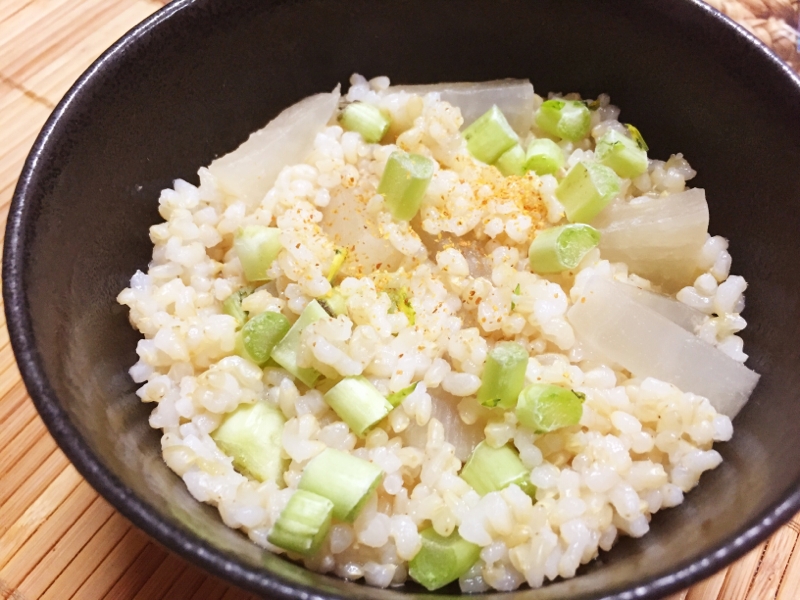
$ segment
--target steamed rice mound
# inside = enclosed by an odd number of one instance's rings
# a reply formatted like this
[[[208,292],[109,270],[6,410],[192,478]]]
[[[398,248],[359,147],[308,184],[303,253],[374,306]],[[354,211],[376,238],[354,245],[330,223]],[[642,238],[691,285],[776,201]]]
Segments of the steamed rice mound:
[[[703,397],[596,357],[579,338],[566,313],[596,278],[650,290],[660,289],[621,263],[605,260],[600,249],[591,250],[576,269],[547,277],[530,272],[527,250],[537,232],[564,221],[564,209],[556,197],[557,176],[507,176],[471,157],[461,133],[462,113],[434,92],[423,94],[388,89],[388,79],[354,77],[346,99],[372,102],[392,114],[391,143],[371,144],[333,122],[313,136],[313,146],[302,161],[282,168],[270,190],[254,201],[230,191],[208,167],[199,169],[199,187],[178,179],[160,195],[162,222],[150,228],[154,256],[146,273],[137,272],[118,300],[129,308],[131,322],[145,336],[137,345],[138,362],[129,370],[143,402],[154,403],[149,425],[162,431],[163,458],[197,500],[217,506],[223,521],[271,552],[286,553],[267,541],[269,532],[295,490],[306,463],[329,447],[378,464],[385,476],[354,524],[335,521],[320,551],[309,557],[290,556],[314,570],[384,588],[407,581],[409,562],[421,548],[420,531],[431,526],[444,537],[455,531],[481,548],[479,560],[458,581],[464,593],[538,586],[557,577],[569,577],[623,535],[644,536],[654,512],[680,504],[705,471],[716,468],[722,460],[712,443],[731,439],[732,421]],[[241,302],[250,317],[266,311],[281,312],[293,322],[313,298],[326,298],[334,284],[345,300],[347,313],[304,328],[298,365],[315,368],[327,379],[364,374],[384,395],[418,385],[408,397],[362,439],[357,437],[327,404],[321,391],[307,388],[279,366],[262,368],[235,353],[237,322],[222,311],[222,301],[248,284],[232,245],[235,232],[247,224],[279,227],[282,250],[268,272],[270,279]],[[488,352],[499,340],[515,340],[530,353],[525,383],[551,383],[585,394],[580,424],[540,435],[518,424],[514,411],[490,410],[476,400]],[[744,280],[731,275],[726,239],[705,235],[694,279],[671,295],[700,314],[695,334],[734,360],[745,362],[741,338]],[[238,472],[210,435],[226,415],[242,403],[266,402],[280,409],[286,420],[281,440],[286,469],[281,482],[259,482]],[[410,223],[394,220],[376,190],[389,156],[399,149],[434,158],[435,170],[418,217]],[[475,446],[483,440],[495,448],[511,442],[537,489],[533,500],[515,485],[481,496],[458,475]],[[695,173],[680,153],[666,161],[650,160],[646,173],[624,183],[618,202],[632,202],[682,193]],[[596,136],[618,124],[619,110],[602,95],[591,115],[591,134],[576,142],[559,142],[567,160],[563,170],[592,157]],[[405,289],[415,322],[394,303],[387,290]],[[350,246],[347,259],[332,282],[327,279],[338,247]]]

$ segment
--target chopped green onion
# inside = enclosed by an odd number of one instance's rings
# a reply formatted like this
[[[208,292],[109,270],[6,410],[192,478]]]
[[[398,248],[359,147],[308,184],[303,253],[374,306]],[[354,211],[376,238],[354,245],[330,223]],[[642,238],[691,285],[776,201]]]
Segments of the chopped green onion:
[[[529,261],[531,270],[536,273],[557,273],[577,267],[586,254],[598,245],[600,240],[600,234],[595,228],[585,224],[570,224],[539,231],[530,246],[529,251]]]
[[[380,181],[377,192],[384,197],[387,207],[397,220],[410,221],[418,212],[433,173],[433,161],[425,156],[397,151],[391,154],[388,160]]]
[[[333,280],[345,261],[348,253],[347,248],[341,247],[337,247],[334,251],[334,256],[331,263],[327,277],[329,282],[333,281]]]
[[[389,289],[386,292],[392,302],[392,307],[390,310],[390,314],[399,311],[406,315],[410,326],[415,326],[415,311],[410,302],[408,287]]]
[[[507,151],[520,141],[517,135],[508,123],[498,106],[494,105],[462,132],[466,141],[469,152],[478,160],[488,164],[493,164]]]
[[[333,410],[350,428],[356,435],[363,437],[372,427],[389,414],[394,407],[364,376],[345,377],[324,395],[324,399]]]
[[[448,537],[441,536],[431,527],[421,532],[422,546],[418,553],[409,563],[409,575],[424,587],[430,591],[440,588],[457,579],[469,570],[479,558],[481,547],[465,540],[455,531]]]
[[[248,320],[242,329],[242,342],[245,350],[255,363],[262,365],[268,361],[274,348],[279,341],[283,339],[292,326],[287,317],[278,312],[266,311]]]
[[[526,171],[525,165],[526,157],[525,152],[519,144],[516,144],[501,155],[494,164],[504,176],[509,176],[513,175],[520,176],[524,175]]]
[[[240,472],[261,482],[272,481],[282,485],[282,475],[286,467],[286,462],[281,456],[282,443],[281,439],[285,418],[278,408],[262,401],[251,404],[241,404],[234,411],[227,414],[220,425],[210,435],[222,451],[233,458],[234,467]]]
[[[565,161],[562,149],[553,141],[547,138],[540,138],[532,141],[529,145],[526,153],[525,166],[526,170],[532,170],[539,175],[551,174],[555,172],[563,166]]]
[[[234,240],[234,248],[243,268],[245,276],[248,281],[262,281],[268,279],[266,272],[277,257],[282,247],[280,241],[280,230],[276,228],[260,226],[247,226],[240,229],[236,234]]]
[[[523,390],[519,397],[515,413],[520,424],[538,433],[546,433],[565,427],[578,424],[582,415],[582,398],[570,390],[558,386],[546,384],[533,384]]]
[[[509,408],[513,406],[525,383],[525,374],[528,363],[528,354],[524,347],[514,342],[498,342],[489,353],[484,368],[481,386],[477,393],[477,399],[483,406]]]
[[[377,107],[368,103],[360,102],[355,102],[347,105],[339,116],[339,122],[345,130],[352,131],[360,133],[365,141],[369,143],[378,143],[385,135],[390,125],[390,118]]]
[[[320,495],[300,489],[299,488],[292,496],[275,523],[267,538],[270,543],[283,549],[305,555],[314,554],[321,546],[330,528],[334,506],[330,500]]]
[[[223,313],[235,318],[237,322],[237,328],[241,328],[245,324],[247,317],[247,312],[242,309],[242,300],[253,292],[248,288],[244,288],[234,292],[223,301]]]
[[[413,393],[417,386],[417,383],[414,383],[396,392],[389,394],[386,398],[389,403],[394,407],[398,406],[412,393]]]
[[[326,297],[317,299],[317,301],[330,316],[335,318],[340,315],[346,315],[347,313],[346,298],[341,293],[338,288],[333,288]]]
[[[297,488],[318,494],[329,499],[333,504],[333,516],[339,520],[351,523],[356,519],[364,506],[383,479],[383,470],[375,464],[345,452],[331,448],[328,448],[312,459],[305,467]]]
[[[628,130],[630,134],[632,139],[636,142],[639,147],[646,152],[650,149],[649,148],[640,132],[636,127],[631,124],[624,124]]]
[[[603,164],[613,169],[620,177],[635,178],[648,170],[648,159],[646,151],[640,147],[637,141],[616,130],[609,130],[598,140],[595,152],[596,158]]]
[[[271,352],[271,357],[282,367],[306,385],[312,387],[321,374],[311,367],[298,367],[297,358],[300,348],[302,330],[309,325],[323,318],[329,318],[328,314],[317,301],[312,300],[305,308],[298,319]]]
[[[568,221],[588,223],[597,216],[620,191],[620,180],[614,171],[608,167],[597,163],[586,161],[581,161],[572,168],[561,182],[556,190],[557,199],[564,205]]]
[[[558,99],[552,99],[544,102],[535,115],[535,122],[542,130],[551,135],[574,142],[584,138],[590,130],[591,118],[590,110],[583,102]]]
[[[469,484],[476,492],[482,496],[495,491],[499,491],[511,484],[516,484],[520,489],[531,497],[535,496],[536,488],[530,481],[530,470],[526,469],[519,457],[517,451],[508,444],[498,448],[493,448],[484,440],[475,449],[460,473],[461,478]]]

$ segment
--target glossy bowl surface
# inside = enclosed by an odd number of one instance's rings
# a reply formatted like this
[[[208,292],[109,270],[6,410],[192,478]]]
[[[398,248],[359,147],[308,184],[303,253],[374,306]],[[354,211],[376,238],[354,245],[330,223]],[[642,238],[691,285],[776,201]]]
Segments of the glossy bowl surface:
[[[145,269],[151,253],[147,227],[158,221],[157,194],[177,177],[196,182],[196,169],[232,149],[286,106],[311,93],[329,90],[356,71],[370,76],[386,74],[399,83],[530,77],[538,91],[578,91],[591,97],[604,91],[645,134],[654,158],[682,151],[700,174],[693,183],[706,188],[711,210],[711,231],[730,238],[735,271],[748,279],[746,349],[763,378],[749,404],[735,421],[734,441],[718,446],[726,462],[704,478],[682,506],[658,514],[644,539],[626,539],[571,580],[501,596],[506,600],[657,598],[698,581],[748,551],[800,508],[800,351],[800,255],[797,242],[800,210],[800,80],[748,34],[697,0],[398,0],[394,2],[303,0],[176,0],[125,36],[87,71],[58,106],[33,147],[20,179],[9,215],[3,262],[3,289],[10,337],[27,387],[52,434],[83,475],[125,516],[172,550],[216,574],[267,597],[377,599],[423,596],[418,586],[383,591],[309,572],[262,550],[222,524],[214,508],[196,503],[160,458],[158,433],[147,427],[149,408],[138,401],[126,369],[134,363],[137,336],[114,299],[136,269]]]

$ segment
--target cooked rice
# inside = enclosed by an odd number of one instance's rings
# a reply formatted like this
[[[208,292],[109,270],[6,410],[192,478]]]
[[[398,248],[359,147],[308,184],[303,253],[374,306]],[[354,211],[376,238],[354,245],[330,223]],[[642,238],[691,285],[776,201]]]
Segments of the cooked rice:
[[[388,79],[353,77],[347,100],[368,100],[388,109],[404,130],[392,145],[365,144],[360,135],[333,125],[318,134],[306,162],[285,168],[257,207],[224,192],[208,168],[200,168],[198,187],[179,179],[159,200],[162,222],[150,228],[154,256],[147,273],[137,272],[118,300],[129,308],[131,322],[145,336],[137,345],[138,362],[129,370],[142,401],[155,403],[149,424],[162,430],[163,457],[197,500],[217,506],[224,522],[276,554],[285,552],[266,541],[271,528],[296,488],[305,464],[328,447],[342,450],[378,464],[385,473],[382,484],[354,524],[335,522],[320,552],[302,561],[308,568],[381,587],[404,583],[409,563],[421,546],[420,530],[429,525],[444,536],[457,529],[462,537],[481,546],[480,560],[459,580],[462,591],[507,590],[574,575],[577,568],[611,547],[620,535],[643,536],[655,511],[679,505],[705,472],[718,466],[722,460],[712,443],[731,439],[731,419],[716,412],[708,400],[652,378],[639,379],[613,366],[588,361],[565,314],[589,277],[599,276],[649,288],[650,283],[592,251],[575,271],[544,279],[527,268],[527,248],[536,231],[563,219],[554,176],[507,178],[469,156],[460,133],[461,113],[434,94],[387,93]],[[269,271],[272,280],[243,301],[250,315],[276,310],[294,319],[312,299],[326,295],[332,286],[326,278],[338,240],[319,226],[334,209],[348,211],[355,198],[391,245],[383,266],[348,264],[339,287],[347,302],[347,315],[315,323],[303,330],[300,363],[329,376],[366,375],[382,393],[397,392],[418,381],[417,389],[364,439],[358,439],[327,405],[321,392],[298,384],[283,368],[262,368],[234,354],[236,320],[222,312],[221,302],[246,284],[232,241],[235,231],[245,225],[277,225],[284,249]],[[475,400],[488,350],[502,339],[519,341],[530,353],[526,381],[559,384],[587,395],[580,424],[538,436],[517,423],[513,411],[498,415]],[[281,443],[289,464],[282,489],[273,482],[259,483],[238,473],[209,435],[228,411],[259,400],[278,406],[287,419]],[[709,237],[702,251],[702,274],[676,298],[707,315],[697,335],[738,361],[745,361],[741,339],[744,278],[729,275],[731,260],[724,238]],[[375,190],[389,155],[398,148],[434,157],[438,163],[420,215],[426,234],[471,235],[479,241],[471,249],[452,244],[435,253],[407,223],[393,221]],[[457,474],[478,440],[497,447],[512,441],[537,488],[535,502],[514,485],[481,497]],[[656,160],[622,192],[625,198],[680,193],[695,173],[679,153],[665,162]],[[594,136],[618,123],[619,110],[603,95],[592,121]],[[406,286],[417,319],[413,328],[383,290]],[[592,154],[592,137],[575,144],[560,142],[570,165]]]

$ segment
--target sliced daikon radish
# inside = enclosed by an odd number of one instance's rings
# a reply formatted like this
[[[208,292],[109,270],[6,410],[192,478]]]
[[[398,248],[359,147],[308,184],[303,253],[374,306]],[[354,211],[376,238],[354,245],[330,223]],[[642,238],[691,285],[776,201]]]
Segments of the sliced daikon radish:
[[[569,309],[567,316],[579,340],[593,351],[628,370],[636,377],[652,377],[671,383],[685,392],[691,392],[708,398],[717,411],[733,418],[745,404],[758,381],[759,375],[654,310],[638,302],[619,289],[619,285],[602,278],[593,278],[584,288],[581,298]]]
[[[673,195],[659,198],[612,203],[592,221],[592,225],[601,232],[600,249],[602,257],[611,261],[625,262],[633,272],[671,290],[691,284],[698,273],[699,253],[707,237],[709,215],[704,189],[693,189]]]
[[[696,333],[706,317],[704,313],[668,296],[623,283],[613,282],[613,284],[620,292],[624,293],[637,302],[659,313],[689,332]]]
[[[533,86],[529,80],[505,79],[485,82],[463,82],[426,85],[399,85],[389,87],[385,93],[404,92],[422,95],[432,92],[439,92],[441,99],[460,108],[465,128],[495,105],[500,109],[508,122],[518,135],[523,136],[529,133],[533,121],[534,101]]]
[[[234,151],[219,158],[212,162],[209,169],[224,190],[252,204],[259,203],[273,185],[283,166],[301,163],[312,150],[315,137],[331,119],[337,107],[340,95],[338,86],[333,92],[313,95],[287,108],[263,128],[255,132]]]
[[[485,439],[484,429],[486,424],[485,419],[479,418],[475,423],[467,424],[461,419],[458,409],[458,405],[461,399],[450,394],[439,388],[428,389],[432,402],[431,418],[437,419],[443,426],[445,440],[454,446],[456,457],[463,462],[467,460],[479,443]],[[413,422],[404,433],[406,444],[424,448],[427,437],[427,426],[421,428]]]
[[[404,256],[394,248],[388,239],[382,235],[374,217],[367,212],[366,199],[360,197],[349,189],[337,188],[332,195],[329,203],[323,210],[322,228],[334,244],[347,249],[347,253],[340,271],[341,275],[360,277],[377,270],[396,270]]]

